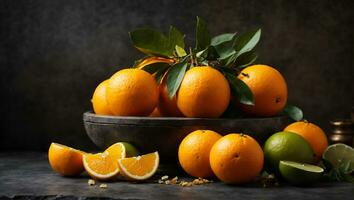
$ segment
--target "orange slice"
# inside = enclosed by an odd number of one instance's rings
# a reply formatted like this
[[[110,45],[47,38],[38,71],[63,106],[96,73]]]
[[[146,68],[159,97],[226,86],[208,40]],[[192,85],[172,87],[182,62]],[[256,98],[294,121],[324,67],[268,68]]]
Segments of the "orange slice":
[[[48,151],[48,157],[50,165],[54,171],[58,173],[63,176],[75,176],[81,174],[84,170],[82,159],[83,154],[85,154],[85,152],[80,151],[67,146],[56,143],[51,143],[51,144]]]
[[[155,174],[159,165],[159,156],[158,152],[153,152],[155,153],[152,153],[140,156],[128,158],[119,159],[118,161],[118,165],[122,175],[127,178],[133,180],[145,180],[149,178]]]
[[[122,143],[118,142],[120,143],[116,143],[107,148],[105,151],[106,152],[114,159],[117,161],[119,160],[117,159],[125,158],[126,156],[126,150],[125,146]]]
[[[119,169],[117,165],[117,161],[114,156],[111,156],[108,152],[104,152],[104,153],[91,154],[87,154],[83,156],[83,163],[84,167],[89,175],[94,179],[99,180],[107,180],[115,178],[119,173]]]

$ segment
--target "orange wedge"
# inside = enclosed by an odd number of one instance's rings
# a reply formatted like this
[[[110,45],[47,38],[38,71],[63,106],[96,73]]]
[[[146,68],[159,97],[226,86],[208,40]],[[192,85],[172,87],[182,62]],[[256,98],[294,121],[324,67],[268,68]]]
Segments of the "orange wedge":
[[[115,143],[105,150],[105,152],[107,152],[111,157],[117,161],[118,159],[125,158],[126,156],[126,150],[125,146],[121,143]]]
[[[103,152],[105,153],[89,154],[85,154],[83,157],[83,163],[84,167],[89,175],[94,179],[99,180],[109,180],[114,178],[118,176],[119,174],[119,169],[117,165],[117,160],[115,156],[111,156],[108,152]]]
[[[159,156],[158,152],[153,152],[155,153],[152,153],[140,156],[128,158],[119,159],[118,164],[121,174],[125,177],[132,180],[145,180],[149,178],[155,174],[159,165]]]
[[[83,154],[85,154],[85,152],[80,151],[67,146],[55,143],[51,143],[51,144],[48,151],[48,157],[50,165],[54,171],[58,173],[63,176],[75,176],[81,174],[84,170],[82,159]]]

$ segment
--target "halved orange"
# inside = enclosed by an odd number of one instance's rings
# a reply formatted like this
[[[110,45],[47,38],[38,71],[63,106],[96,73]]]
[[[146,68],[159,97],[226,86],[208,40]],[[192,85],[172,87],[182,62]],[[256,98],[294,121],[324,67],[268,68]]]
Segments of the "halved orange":
[[[84,170],[82,159],[83,154],[85,154],[85,152],[77,150],[67,146],[56,143],[51,143],[51,144],[48,151],[48,157],[50,165],[54,171],[58,173],[63,176],[75,176],[81,174]]]
[[[159,155],[157,151],[152,153],[140,156],[128,158],[119,159],[118,161],[118,165],[122,175],[127,178],[133,180],[145,180],[149,178],[155,174],[159,165]]]
[[[99,180],[109,180],[114,178],[118,176],[119,174],[119,169],[117,165],[117,160],[115,156],[111,156],[108,152],[103,152],[105,153],[89,154],[85,154],[83,157],[83,163],[84,167],[89,175],[94,179]]]

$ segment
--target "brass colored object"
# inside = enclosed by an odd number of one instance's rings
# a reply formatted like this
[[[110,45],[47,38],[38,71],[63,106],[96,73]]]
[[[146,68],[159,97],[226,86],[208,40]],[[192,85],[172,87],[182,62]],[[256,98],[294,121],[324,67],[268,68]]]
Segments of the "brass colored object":
[[[332,127],[331,135],[329,137],[331,143],[343,143],[354,147],[354,122],[350,119],[342,119],[338,120],[334,120],[330,121],[330,123]]]

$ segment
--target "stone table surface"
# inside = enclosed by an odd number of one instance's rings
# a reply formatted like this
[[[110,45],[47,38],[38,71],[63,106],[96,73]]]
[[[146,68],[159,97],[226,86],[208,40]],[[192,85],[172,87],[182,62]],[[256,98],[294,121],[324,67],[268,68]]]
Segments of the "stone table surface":
[[[254,184],[245,186],[230,186],[216,181],[206,185],[187,187],[183,187],[176,185],[166,185],[158,184],[157,181],[161,174],[157,176],[148,182],[144,183],[119,182],[107,183],[108,187],[104,190],[97,185],[93,186],[89,186],[87,182],[89,177],[85,174],[76,178],[65,178],[58,175],[52,171],[48,163],[46,154],[38,152],[0,152],[0,199],[130,199],[202,199],[283,199],[303,199],[301,200],[309,199],[313,200],[320,199],[354,199],[354,185],[349,183],[319,183],[313,186],[309,187],[281,186],[264,188],[259,185]],[[172,177],[176,174],[166,174]]]

